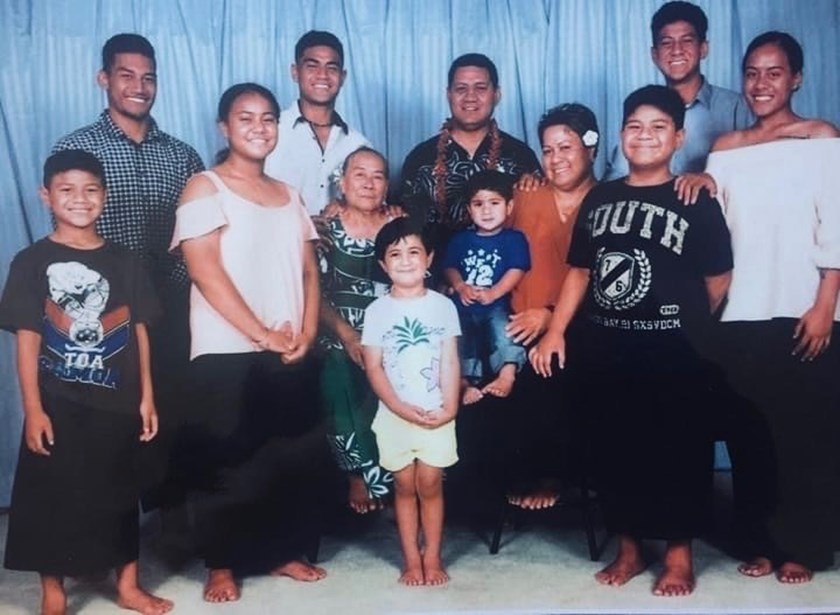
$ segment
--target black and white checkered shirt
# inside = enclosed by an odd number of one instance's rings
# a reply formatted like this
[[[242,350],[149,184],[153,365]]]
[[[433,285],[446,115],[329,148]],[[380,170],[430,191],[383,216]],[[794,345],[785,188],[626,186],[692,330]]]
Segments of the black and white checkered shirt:
[[[91,152],[101,160],[106,172],[107,196],[106,206],[97,223],[97,229],[103,237],[125,246],[139,254],[152,277],[159,292],[165,292],[169,285],[183,286],[189,282],[183,260],[167,252],[174,228],[176,205],[186,182],[192,175],[203,170],[204,166],[196,151],[190,146],[160,130],[153,119],[142,143],[133,142],[113,121],[106,109],[97,121],[60,139],[53,148],[53,152],[68,149],[80,149]]]

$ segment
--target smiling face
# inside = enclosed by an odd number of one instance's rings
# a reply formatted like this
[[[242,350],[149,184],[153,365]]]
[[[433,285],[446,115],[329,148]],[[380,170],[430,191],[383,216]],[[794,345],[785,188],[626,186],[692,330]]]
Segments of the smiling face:
[[[787,55],[778,45],[771,43],[755,48],[744,61],[743,92],[753,113],[759,118],[765,118],[781,111],[789,110],[793,93],[802,83],[802,73],[793,73]]]
[[[148,117],[155,100],[157,85],[155,66],[151,59],[139,53],[117,53],[111,66],[107,72],[103,70],[98,73],[97,79],[100,86],[106,91],[108,102],[108,107],[111,113],[120,115],[135,121],[143,121]]]
[[[293,80],[298,83],[300,98],[308,103],[315,105],[333,105],[343,84],[346,74],[342,67],[340,57],[336,50],[328,46],[321,45],[306,48],[298,62],[292,65],[291,70]]]
[[[631,176],[636,172],[662,174],[663,180],[670,177],[669,164],[674,151],[682,145],[685,130],[678,130],[672,117],[667,113],[652,105],[641,105],[627,117],[621,133],[622,150],[629,163]]]
[[[392,282],[392,294],[408,294],[422,290],[424,286],[425,275],[432,263],[432,254],[427,252],[420,237],[412,234],[404,237],[387,247],[384,254],[384,260],[380,260],[380,264]]]
[[[670,86],[687,82],[699,76],[700,72],[700,61],[705,58],[708,52],[708,42],[700,40],[695,28],[690,23],[683,21],[676,21],[661,28],[655,45],[651,50],[652,59],[663,75]]]
[[[453,77],[451,86],[447,89],[447,97],[453,121],[455,127],[463,130],[472,131],[484,128],[488,125],[495,107],[501,96],[500,89],[494,87],[487,69],[473,66],[465,66],[457,69]]]
[[[232,103],[227,117],[219,123],[222,133],[228,141],[231,153],[253,160],[264,160],[276,145],[278,132],[278,118],[270,101],[263,96],[255,92],[245,92],[237,97]]]
[[[359,152],[351,155],[340,181],[340,186],[348,207],[361,210],[367,212],[376,210],[384,203],[388,185],[385,163],[381,157],[372,152]]]
[[[542,139],[542,162],[546,177],[553,187],[562,191],[568,191],[578,186],[591,177],[595,153],[595,147],[587,148],[577,133],[566,125],[553,125],[545,128]]]
[[[40,189],[39,193],[42,200],[52,211],[57,229],[64,227],[71,227],[77,229],[93,228],[104,207],[106,192],[101,179],[88,171],[72,169],[54,175],[47,186]]]

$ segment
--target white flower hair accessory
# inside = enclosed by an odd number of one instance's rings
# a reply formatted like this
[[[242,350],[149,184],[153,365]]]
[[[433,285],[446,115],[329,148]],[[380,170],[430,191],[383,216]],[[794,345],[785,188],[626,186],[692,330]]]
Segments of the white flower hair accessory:
[[[598,133],[590,129],[585,132],[581,137],[583,144],[587,147],[593,147],[598,143],[599,137]]]

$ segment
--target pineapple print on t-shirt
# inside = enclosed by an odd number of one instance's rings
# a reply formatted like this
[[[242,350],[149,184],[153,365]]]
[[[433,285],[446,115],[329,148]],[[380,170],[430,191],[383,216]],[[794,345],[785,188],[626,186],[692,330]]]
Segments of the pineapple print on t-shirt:
[[[444,341],[461,334],[457,311],[452,301],[435,291],[428,290],[419,298],[394,298],[389,294],[374,300],[366,309],[361,341],[364,346],[382,347],[382,366],[389,382],[397,395],[403,402],[417,406],[427,411],[441,410],[443,403],[441,384],[442,357]]]
[[[440,367],[443,327],[434,328],[423,324],[419,318],[404,317],[400,323],[395,324],[384,336],[385,345],[383,355],[384,368],[393,387],[403,401],[419,406],[427,410],[441,409],[442,401],[440,386]]]

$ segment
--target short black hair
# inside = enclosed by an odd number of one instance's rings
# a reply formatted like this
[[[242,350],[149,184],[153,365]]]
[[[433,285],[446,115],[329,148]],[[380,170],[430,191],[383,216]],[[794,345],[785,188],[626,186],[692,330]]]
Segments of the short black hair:
[[[344,55],[343,46],[339,39],[333,34],[326,31],[310,30],[300,37],[295,46],[295,62],[299,63],[307,49],[318,46],[325,46],[334,50],[339,57],[339,63],[343,68],[344,60]]]
[[[405,217],[399,217],[385,224],[379,231],[376,236],[374,244],[374,253],[377,260],[384,261],[386,252],[389,247],[410,236],[418,236],[427,252],[431,253],[433,247],[431,237],[423,223],[413,218],[404,216]]]
[[[542,145],[545,131],[550,127],[563,125],[567,126],[581,137],[586,147],[595,147],[595,156],[597,154],[600,135],[596,117],[592,110],[580,103],[564,103],[550,109],[543,114],[538,124],[538,136]],[[584,140],[584,136],[588,133],[594,133],[594,137],[591,135]],[[591,146],[587,141],[592,139],[596,141]]]
[[[684,21],[692,25],[700,41],[706,41],[708,26],[708,20],[706,15],[700,7],[694,4],[680,0],[675,0],[663,4],[654,14],[651,20],[651,31],[653,46],[657,45],[660,31],[667,25],[680,21]]]
[[[623,112],[622,127],[626,124],[629,117],[641,106],[648,105],[655,107],[671,117],[677,130],[682,129],[684,125],[685,109],[685,104],[677,92],[670,88],[660,85],[647,85],[632,92],[625,100],[623,104]]]
[[[785,32],[779,31],[767,31],[755,37],[750,43],[747,48],[742,61],[742,71],[746,69],[746,63],[749,56],[757,48],[768,44],[772,44],[778,46],[786,56],[793,74],[801,73],[804,67],[804,56],[802,48],[798,41],[791,35]]]
[[[58,174],[73,170],[77,170],[87,172],[96,177],[104,187],[106,186],[105,171],[101,161],[93,154],[87,151],[79,149],[60,150],[50,155],[44,162],[42,183],[45,188],[49,189],[52,179]]]
[[[155,50],[151,43],[144,37],[135,33],[120,33],[109,38],[104,45],[102,49],[102,70],[108,73],[113,66],[116,54],[127,53],[136,53],[142,55],[150,60],[153,66],[156,67]]]
[[[360,146],[349,154],[347,155],[342,164],[341,169],[342,176],[346,173],[352,158],[358,154],[368,153],[380,158],[383,163],[384,169],[385,179],[389,180],[389,172],[387,160],[383,154],[374,148],[367,146]]]
[[[448,74],[448,88],[452,87],[456,72],[459,68],[468,67],[477,67],[487,70],[489,75],[490,81],[494,88],[498,88],[498,69],[490,58],[483,54],[479,53],[467,53],[456,58],[450,66]]]
[[[465,195],[468,203],[472,200],[476,193],[482,190],[486,190],[494,192],[503,197],[505,201],[509,201],[513,199],[513,185],[515,178],[512,176],[496,170],[482,170],[470,177],[465,186]]]

